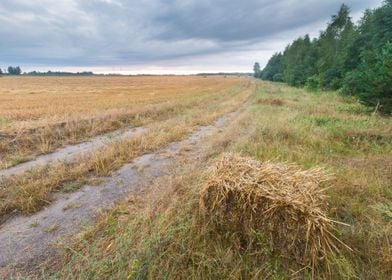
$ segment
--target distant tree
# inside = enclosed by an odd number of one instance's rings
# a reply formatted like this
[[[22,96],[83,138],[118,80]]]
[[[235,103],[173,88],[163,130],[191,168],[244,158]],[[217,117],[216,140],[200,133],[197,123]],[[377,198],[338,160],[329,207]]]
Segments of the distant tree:
[[[299,38],[286,48],[282,58],[284,69],[284,80],[291,85],[296,86],[301,86],[305,85],[308,77],[314,75],[316,72],[315,64],[317,59],[316,54],[315,43],[311,41],[308,35]]]
[[[283,66],[282,59],[283,55],[280,53],[275,53],[277,54],[273,55],[262,72],[261,77],[263,80],[278,81],[283,81]]]
[[[17,67],[9,66],[8,69],[8,74],[11,75],[20,75],[22,72],[21,68],[18,65]]]
[[[347,54],[355,34],[354,25],[349,14],[349,8],[343,4],[340,9],[337,15],[332,16],[331,21],[328,25],[326,30],[322,32],[317,44],[319,56],[318,59],[317,64],[319,71],[321,84],[324,88],[331,89],[337,89],[341,87],[344,76],[347,71],[346,67]]]
[[[4,74],[3,73],[1,67],[0,70],[0,75]]]
[[[358,96],[362,103],[371,106],[376,107],[382,112],[388,114],[392,114],[392,0],[387,0],[383,6],[374,10],[370,10],[366,11],[360,23],[356,37],[353,43],[353,49],[357,48],[356,52],[352,52],[356,63],[355,66],[346,73],[343,85],[342,93]]]
[[[277,73],[273,76],[272,80],[276,82],[284,82],[284,78],[283,73]]]
[[[254,65],[253,69],[254,71],[254,77],[259,78],[260,78],[261,74],[261,70],[260,65],[257,61]]]
[[[332,16],[325,30],[321,32],[318,38],[310,40],[309,36],[300,37],[287,46],[283,53],[272,56],[267,65],[261,72],[263,79],[274,81],[283,81],[294,86],[305,86],[309,91],[329,89],[338,90],[342,93],[358,97],[364,104],[375,107],[381,112],[388,114],[392,113],[392,0],[385,0],[381,7],[365,11],[357,26],[352,22],[349,8],[343,4],[336,15]]]
[[[364,63],[357,69],[349,73],[346,77],[343,89],[343,93],[358,96],[361,101],[366,105],[377,107],[382,112],[392,114],[392,43],[387,43],[377,56],[375,66]]]
[[[96,75],[92,72],[80,72],[72,73],[74,72],[70,72],[52,71],[50,70],[46,72],[41,72],[33,71],[26,73],[25,74],[25,75],[32,76],[91,76]]]

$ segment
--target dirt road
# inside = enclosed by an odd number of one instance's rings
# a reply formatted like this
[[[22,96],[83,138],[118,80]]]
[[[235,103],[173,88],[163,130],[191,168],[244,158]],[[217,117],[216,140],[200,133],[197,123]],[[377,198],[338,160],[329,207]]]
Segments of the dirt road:
[[[104,178],[99,185],[87,185],[70,194],[58,194],[53,203],[41,211],[30,216],[18,216],[11,218],[0,226],[0,275],[11,275],[15,271],[21,269],[28,271],[50,256],[59,251],[58,243],[63,243],[70,237],[79,232],[92,223],[102,210],[109,207],[126,196],[131,192],[144,186],[156,178],[168,172],[167,166],[172,164],[182,157],[196,156],[198,149],[203,147],[203,138],[217,132],[239,113],[240,109],[217,119],[212,125],[202,126],[185,140],[169,144],[165,149],[158,152],[140,156],[114,173],[111,177]],[[187,149],[182,149],[185,145]]]
[[[98,136],[86,142],[74,145],[68,145],[62,148],[56,150],[55,152],[40,156],[33,160],[25,162],[9,168],[0,170],[0,177],[7,177],[13,175],[17,175],[27,171],[32,168],[49,164],[56,161],[71,161],[84,154],[91,152],[111,143],[114,141],[120,141],[120,140],[140,135],[145,131],[145,127],[138,127],[114,132]]]

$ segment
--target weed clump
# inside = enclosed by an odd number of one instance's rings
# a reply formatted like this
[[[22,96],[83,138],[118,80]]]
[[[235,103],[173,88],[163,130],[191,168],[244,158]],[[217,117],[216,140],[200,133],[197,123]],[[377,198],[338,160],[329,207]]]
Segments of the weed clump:
[[[221,234],[228,236],[235,235],[240,238],[242,247],[257,246],[256,237],[262,235],[271,252],[275,254],[295,259],[298,264],[315,268],[321,261],[325,261],[330,255],[339,253],[339,247],[345,246],[334,234],[334,221],[328,218],[326,214],[326,197],[323,192],[331,178],[321,167],[303,171],[295,165],[279,163],[261,162],[231,154],[226,154],[209,169],[206,182],[202,191],[200,199],[201,216],[205,223]]]
[[[282,106],[286,104],[286,101],[282,99],[278,98],[266,98],[264,99],[260,99],[256,102],[259,104],[269,105],[274,106]]]

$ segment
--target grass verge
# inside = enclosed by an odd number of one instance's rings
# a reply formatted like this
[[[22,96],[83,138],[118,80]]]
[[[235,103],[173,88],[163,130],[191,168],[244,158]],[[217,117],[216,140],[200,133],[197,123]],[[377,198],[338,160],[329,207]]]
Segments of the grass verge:
[[[334,93],[315,94],[277,84],[260,82],[253,104],[222,133],[205,142],[205,151],[199,160],[185,158],[171,173],[140,193],[134,195],[102,216],[96,225],[80,235],[68,249],[66,255],[51,261],[57,272],[42,271],[41,277],[97,279],[280,279],[310,279],[314,272],[317,279],[388,279],[392,272],[392,236],[391,215],[392,195],[391,191],[392,167],[391,118],[371,115],[356,101],[343,98]],[[310,268],[300,269],[295,259],[286,254],[276,254],[270,250],[265,232],[255,234],[255,246],[241,246],[241,240],[228,232],[219,234],[211,228],[199,223],[198,214],[201,187],[205,184],[206,177],[203,171],[210,161],[225,151],[235,152],[261,161],[292,162],[305,169],[320,166],[336,174],[331,187],[327,190],[328,214],[333,219],[351,225],[337,227],[337,236],[353,250],[330,256],[328,260],[329,267],[313,272]]]

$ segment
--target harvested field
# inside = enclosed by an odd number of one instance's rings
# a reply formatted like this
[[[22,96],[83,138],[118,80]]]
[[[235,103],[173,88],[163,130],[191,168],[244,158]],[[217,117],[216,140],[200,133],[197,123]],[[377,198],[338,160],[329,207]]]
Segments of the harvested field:
[[[194,77],[158,76],[160,77],[3,77],[0,86],[0,167],[8,167],[34,158],[38,155],[48,153],[67,144],[80,142],[97,135],[126,127],[143,125],[154,121],[163,120],[208,100],[212,101],[233,91],[238,91],[248,83],[247,79],[215,77],[208,78]]]
[[[53,192],[63,189],[65,185],[74,182],[85,182],[95,177],[106,176],[134,158],[144,153],[152,152],[171,142],[179,140],[196,129],[200,125],[210,124],[214,119],[235,109],[248,99],[254,88],[254,84],[247,79],[241,79],[233,78],[227,91],[189,97],[194,103],[186,109],[180,109],[181,104],[173,107],[170,114],[162,120],[145,124],[144,133],[122,138],[121,141],[114,141],[109,145],[77,155],[70,160],[65,157],[61,160],[48,164],[44,162],[35,166],[25,163],[31,169],[16,176],[0,179],[0,216],[6,216],[13,212],[32,213],[51,203],[51,196]],[[3,172],[4,173],[14,169],[23,169],[24,163]],[[189,102],[185,99],[179,99],[174,102]],[[207,105],[199,106],[201,102],[207,102]],[[46,157],[55,157],[56,153]],[[233,81],[236,86],[231,88]],[[224,81],[229,79],[219,78]]]
[[[391,118],[370,112],[354,99],[343,97],[333,92],[313,93],[279,84],[244,78],[213,77],[216,82],[229,82],[222,90],[168,102],[168,107],[151,117],[140,117],[140,134],[107,143],[97,149],[65,161],[53,161],[46,165],[34,165],[32,170],[4,178],[0,182],[0,234],[2,257],[0,275],[36,279],[296,279],[387,279],[391,273],[392,228],[391,224],[392,128]],[[126,131],[137,125],[131,122],[118,126]],[[202,80],[211,78],[187,77]],[[93,140],[92,136],[82,137]]]
[[[73,119],[94,119],[94,117],[102,117],[102,113],[108,114],[126,111],[133,109],[140,109],[141,105],[168,102],[196,95],[201,96],[228,89],[241,83],[243,79],[235,78],[225,79],[221,77],[214,77],[204,78],[200,77],[158,76],[144,76],[139,77],[28,77],[3,77],[0,86],[0,108],[3,119],[1,126],[1,131],[14,131],[20,129],[31,129],[50,124],[56,124]]]

